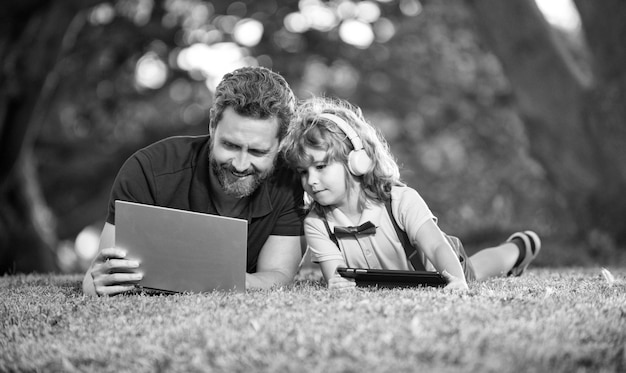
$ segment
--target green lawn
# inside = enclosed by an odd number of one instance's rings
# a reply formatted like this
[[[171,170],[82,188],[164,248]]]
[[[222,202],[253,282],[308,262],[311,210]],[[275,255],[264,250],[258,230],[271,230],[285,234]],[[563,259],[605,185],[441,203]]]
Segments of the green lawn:
[[[613,284],[606,280],[599,268],[530,268],[523,277],[497,279],[473,285],[466,294],[450,293],[440,289],[402,289],[386,290],[364,289],[344,293],[330,292],[312,275],[303,275],[290,287],[242,294],[216,293],[193,295],[152,296],[139,294],[106,298],[88,298],[81,295],[79,275],[0,276],[0,371],[135,372],[155,371],[178,372],[419,372],[626,372],[626,268],[608,268],[615,277]]]

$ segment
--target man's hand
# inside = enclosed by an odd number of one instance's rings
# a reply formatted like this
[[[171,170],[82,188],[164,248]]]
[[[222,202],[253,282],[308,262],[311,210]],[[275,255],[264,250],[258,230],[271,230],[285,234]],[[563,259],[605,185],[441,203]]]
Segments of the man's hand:
[[[83,292],[88,295],[94,296],[99,295],[113,295],[132,290],[135,286],[143,277],[137,261],[126,259],[126,250],[115,247],[115,226],[109,223],[105,223],[100,237],[99,252],[84,276],[83,283]]]
[[[139,261],[125,259],[126,255],[126,251],[119,248],[112,247],[103,249],[99,252],[92,264],[89,274],[92,279],[96,295],[114,295],[134,289],[135,285],[143,278],[143,274],[139,270]]]

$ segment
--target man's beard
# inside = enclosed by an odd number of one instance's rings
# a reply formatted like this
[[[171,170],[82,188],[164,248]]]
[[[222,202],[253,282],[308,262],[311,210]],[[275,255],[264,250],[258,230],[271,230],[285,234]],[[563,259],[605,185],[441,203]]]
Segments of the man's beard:
[[[238,198],[243,198],[252,194],[274,171],[274,164],[267,170],[263,172],[258,172],[252,167],[242,173],[237,171],[229,164],[225,164],[219,165],[210,152],[209,159],[210,167],[214,176],[216,176],[220,185],[226,194]]]

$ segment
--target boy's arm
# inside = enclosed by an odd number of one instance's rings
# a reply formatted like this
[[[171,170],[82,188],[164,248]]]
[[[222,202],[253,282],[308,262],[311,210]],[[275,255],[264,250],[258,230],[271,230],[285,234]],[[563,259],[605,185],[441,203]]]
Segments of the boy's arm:
[[[356,284],[354,280],[341,277],[336,270],[338,266],[347,267],[346,262],[335,242],[331,239],[322,219],[316,216],[309,215],[305,220],[304,229],[307,243],[312,253],[312,257],[318,260],[325,280],[328,284],[329,289],[355,288]]]
[[[328,289],[333,290],[350,289],[356,287],[356,283],[354,279],[350,279],[340,276],[337,272],[337,267],[345,267],[346,263],[342,260],[326,260],[328,261],[321,262],[320,265],[324,277],[328,285]]]
[[[450,281],[447,287],[456,288],[467,288],[467,284],[461,264],[456,254],[433,219],[427,221],[418,229],[416,237],[418,244],[428,259],[435,267],[440,272]]]

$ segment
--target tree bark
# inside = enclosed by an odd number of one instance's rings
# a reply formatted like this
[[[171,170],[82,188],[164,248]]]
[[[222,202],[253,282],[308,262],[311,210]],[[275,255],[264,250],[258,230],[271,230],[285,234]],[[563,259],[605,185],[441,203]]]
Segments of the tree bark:
[[[0,23],[0,60],[2,64],[0,72],[0,86],[4,88],[0,93],[0,273],[33,272],[49,272],[57,269],[53,254],[55,246],[54,219],[42,197],[32,154],[32,144],[40,126],[45,119],[45,114],[57,84],[57,75],[55,71],[63,51],[63,43],[67,42],[68,30],[75,26],[72,22],[78,11],[77,5],[85,3],[40,1],[33,0],[2,6],[3,19]]]
[[[623,41],[626,36],[623,19],[626,3],[615,1],[609,6],[589,1],[579,1],[588,7],[583,18],[584,28],[591,43],[597,44],[591,50],[594,77],[586,76],[542,15],[533,0],[469,0],[479,31],[490,50],[498,57],[509,80],[527,130],[531,154],[542,164],[551,183],[565,200],[582,235],[587,236],[592,232],[603,232],[619,242],[626,242],[625,227],[621,223],[626,213],[626,206],[620,192],[626,188],[624,153],[626,142],[623,125],[626,115],[623,108],[625,83],[623,69],[626,63],[623,51]],[[620,54],[607,51],[621,50]]]
[[[0,274],[9,273],[50,272],[58,269],[54,249],[56,245],[56,237],[53,213],[48,209],[42,196],[37,176],[36,163],[31,150],[22,153],[16,165],[16,173],[9,181],[9,183],[0,197],[0,204],[3,206],[0,213]]]
[[[605,182],[590,199],[589,207],[599,226],[616,233],[617,240],[621,243],[626,242],[626,226],[623,221],[626,216],[626,200],[623,196],[623,192],[626,188],[626,71],[626,49],[623,44],[626,39],[626,2],[618,0],[595,1],[585,0],[576,0],[575,2],[580,14],[588,46],[593,57],[591,61],[596,83],[592,90],[588,93],[585,109],[586,119],[590,133],[590,137],[598,146],[598,151],[602,154],[604,167],[603,182]]]

